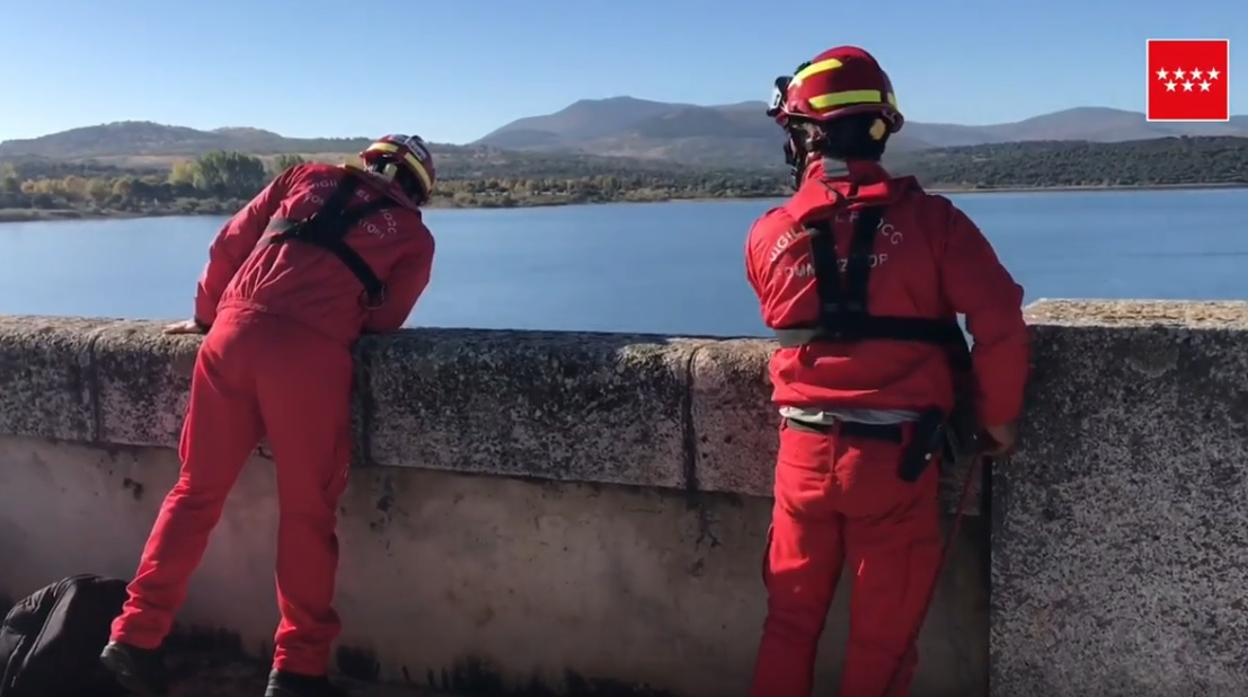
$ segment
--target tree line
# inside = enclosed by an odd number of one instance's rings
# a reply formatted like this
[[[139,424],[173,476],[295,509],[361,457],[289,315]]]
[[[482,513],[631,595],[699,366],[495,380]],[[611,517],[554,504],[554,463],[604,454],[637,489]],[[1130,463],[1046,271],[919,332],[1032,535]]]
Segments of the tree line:
[[[297,155],[279,155],[267,164],[262,158],[238,152],[222,151],[175,163],[170,171],[137,171],[93,164],[74,165],[39,161],[3,165],[0,175],[0,209],[68,210],[99,214],[114,212],[137,214],[198,213],[230,213],[239,208],[282,171],[305,160]],[[448,207],[503,207],[620,201],[656,201],[686,198],[730,198],[784,195],[785,183],[774,175],[731,172],[619,168],[615,171],[580,161],[568,168],[612,173],[575,176],[515,176],[526,169],[506,160],[498,168],[512,176],[489,177],[467,176],[452,166],[449,175],[439,179],[432,205]],[[543,158],[538,166],[529,170],[545,175],[559,170]],[[476,162],[473,169],[489,169]],[[462,161],[457,169],[467,169]]]
[[[1119,143],[1057,142],[1008,143],[928,150],[889,157],[886,161],[895,173],[914,173],[925,186],[964,189],[1076,186],[1134,186],[1200,184],[1248,184],[1248,139],[1232,137],[1181,137]],[[711,171],[661,163],[574,155],[538,155],[460,150],[439,161],[440,178],[433,206],[496,207],[701,198],[780,197],[792,191],[788,175],[782,171]],[[240,152],[219,151],[176,163],[169,170],[124,168],[93,162],[74,163],[37,159],[0,164],[0,210],[69,211],[78,214],[227,214],[236,211],[279,173],[305,160],[298,155],[284,154],[267,160]]]
[[[182,213],[226,213],[240,207],[285,168],[303,161],[298,155],[280,155],[268,165],[260,158],[236,152],[219,151],[206,154],[194,160],[175,163],[171,171],[149,170],[129,170],[89,163],[79,165],[35,160],[0,165],[0,209],[68,210],[89,213],[117,212],[139,214]]]
[[[915,173],[927,187],[970,188],[1118,187],[1208,184],[1248,184],[1248,137],[1171,137],[1158,139],[1112,143],[1070,142],[1020,142],[970,146],[923,151],[898,157],[893,170]]]

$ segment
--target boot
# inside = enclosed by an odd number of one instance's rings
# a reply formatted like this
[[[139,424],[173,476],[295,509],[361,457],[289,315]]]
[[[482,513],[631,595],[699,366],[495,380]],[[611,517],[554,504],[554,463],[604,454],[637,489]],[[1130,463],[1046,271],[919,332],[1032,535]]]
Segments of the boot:
[[[332,684],[326,676],[313,677],[277,670],[272,670],[264,697],[348,697],[348,692]]]
[[[122,687],[142,697],[163,697],[168,692],[168,677],[161,653],[157,650],[142,649],[118,642],[109,642],[100,656],[100,661]]]

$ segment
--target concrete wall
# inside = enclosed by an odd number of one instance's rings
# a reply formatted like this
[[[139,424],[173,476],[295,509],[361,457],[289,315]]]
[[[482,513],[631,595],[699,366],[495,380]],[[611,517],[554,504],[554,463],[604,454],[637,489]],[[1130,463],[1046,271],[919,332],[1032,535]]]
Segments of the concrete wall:
[[[356,472],[341,509],[343,556],[338,603],[345,622],[340,667],[353,674],[496,691],[524,686],[584,695],[644,684],[656,694],[714,696],[743,693],[763,613],[760,567],[776,432],[764,370],[770,343],[625,336],[422,330],[361,342],[357,359]],[[1248,306],[1069,306],[1058,303],[1033,307],[1038,363],[1024,450],[995,479],[990,508],[993,527],[992,694],[1246,694],[1248,681],[1234,655],[1248,629],[1235,605],[1242,582],[1244,413],[1248,404],[1242,335]],[[160,499],[176,477],[176,439],[197,339],[162,337],[149,322],[0,317],[0,561],[0,595],[18,596],[62,575],[83,571],[129,576]],[[235,490],[182,616],[184,623],[232,630],[263,654],[276,619],[271,578],[276,515],[271,467],[262,448]],[[987,531],[975,505],[921,641],[923,660],[915,696],[984,695],[989,674]],[[843,587],[826,636],[818,677],[823,693],[833,689],[845,626]],[[951,511],[956,472],[942,486]]]
[[[540,685],[554,692],[574,692],[589,680],[600,694],[612,686],[645,685],[657,693],[710,697],[741,692],[748,681],[764,610],[761,570],[777,419],[767,404],[767,342],[690,340],[655,337],[462,331],[413,331],[360,343],[355,418],[358,467],[341,509],[342,559],[338,605],[345,622],[343,669],[392,679],[466,686]],[[85,570],[128,577],[161,498],[176,478],[175,445],[198,339],[163,337],[150,322],[0,317],[0,560],[0,593],[16,597],[62,575]],[[274,625],[272,566],[276,514],[271,467],[262,448],[235,490],[183,614],[184,623],[236,631],[253,650],[264,653]],[[982,695],[987,678],[986,526],[973,522],[963,536],[922,643],[921,689],[931,695]],[[834,686],[847,619],[843,592],[825,641],[819,681]]]
[[[1032,309],[1037,365],[1025,429],[1026,448],[992,480],[992,694],[1013,697],[1117,697],[1242,696],[1248,694],[1248,416],[1248,303],[1181,305],[1047,303]]]

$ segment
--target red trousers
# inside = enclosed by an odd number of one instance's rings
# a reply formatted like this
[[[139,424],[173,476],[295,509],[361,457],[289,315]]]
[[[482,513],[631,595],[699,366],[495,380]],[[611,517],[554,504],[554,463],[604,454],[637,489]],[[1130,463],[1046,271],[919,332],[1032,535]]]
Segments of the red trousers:
[[[941,545],[937,491],[938,467],[930,465],[917,482],[903,482],[897,473],[904,445],[837,433],[817,433],[782,426],[775,480],[775,502],[764,571],[768,600],[767,616],[757,657],[751,697],[808,697],[811,693],[817,645],[844,564],[853,574],[848,645],[840,685],[840,697],[900,697],[907,694],[915,669],[915,654],[907,654],[907,640],[920,620],[926,595],[938,569]],[[891,691],[885,692],[894,672],[898,672]]]
[[[353,372],[350,350],[286,319],[249,312],[219,316],[199,351],[192,381],[190,403],[180,442],[181,476],[163,503],[144,550],[122,614],[113,623],[112,639],[142,648],[157,648],[170,631],[175,613],[185,598],[190,577],[200,561],[227,497],[249,455],[266,433],[274,455],[280,511],[276,571],[277,600],[282,618],[275,639],[275,668],[316,677],[328,671],[331,644],[340,630],[339,620],[332,607],[337,563],[336,507],[347,481],[350,456],[349,404]]]

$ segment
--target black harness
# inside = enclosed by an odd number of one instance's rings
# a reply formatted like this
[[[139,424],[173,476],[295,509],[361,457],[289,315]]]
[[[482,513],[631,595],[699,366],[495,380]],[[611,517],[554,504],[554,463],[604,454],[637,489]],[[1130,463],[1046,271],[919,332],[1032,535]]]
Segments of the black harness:
[[[347,244],[344,238],[359,222],[371,215],[395,204],[385,197],[348,210],[347,205],[360,186],[360,180],[349,171],[339,183],[320,209],[307,218],[298,221],[281,218],[273,218],[266,229],[275,232],[268,240],[269,244],[281,244],[291,241],[298,241],[318,246],[337,256],[357,278],[364,287],[365,307],[376,308],[385,301],[386,287],[363,258]]]
[[[792,348],[819,342],[854,342],[864,340],[891,340],[927,343],[945,348],[952,369],[964,375],[971,370],[971,358],[965,335],[956,320],[875,315],[869,313],[867,292],[871,270],[871,259],[884,206],[872,206],[858,211],[850,253],[846,266],[846,283],[842,286],[831,219],[808,225],[808,230],[819,301],[819,316],[814,323],[773,329],[781,347]],[[915,436],[905,449],[899,468],[899,476],[906,481],[916,481],[935,455],[945,448],[950,428],[959,429],[964,425],[949,423],[950,415],[936,408],[923,413],[915,426]],[[899,440],[900,431],[883,440]]]
[[[868,313],[867,291],[871,272],[871,258],[883,210],[882,206],[859,209],[846,270],[846,284],[842,287],[831,220],[820,221],[807,226],[819,300],[819,317],[814,323],[773,329],[781,346],[787,348],[798,347],[820,341],[850,342],[875,339],[919,342],[939,345],[948,349],[955,368],[969,368],[969,353],[961,327],[953,319],[940,319],[875,315]]]

